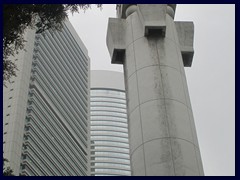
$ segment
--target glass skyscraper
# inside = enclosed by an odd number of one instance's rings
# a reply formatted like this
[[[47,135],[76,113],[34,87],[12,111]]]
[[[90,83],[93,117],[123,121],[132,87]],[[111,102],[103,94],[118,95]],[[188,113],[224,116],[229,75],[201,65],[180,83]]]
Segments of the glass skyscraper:
[[[27,51],[20,52],[17,63],[19,69],[17,77],[13,78],[13,82],[4,89],[4,132],[3,143],[4,157],[8,159],[10,167],[14,170],[14,175],[26,175],[35,176],[39,175],[72,176],[85,176],[89,175],[89,146],[90,142],[89,135],[89,75],[90,64],[88,54],[85,47],[70,23],[66,21],[61,32],[56,31],[52,32],[47,31],[43,34],[36,34],[31,29],[25,34],[27,41],[26,46]]]
[[[105,71],[92,71],[91,76],[91,96],[90,101],[91,127],[90,125],[91,133],[91,175],[94,176],[131,176],[130,165],[129,149],[128,134],[128,130],[126,106],[126,100],[123,77],[123,74],[119,72]]]

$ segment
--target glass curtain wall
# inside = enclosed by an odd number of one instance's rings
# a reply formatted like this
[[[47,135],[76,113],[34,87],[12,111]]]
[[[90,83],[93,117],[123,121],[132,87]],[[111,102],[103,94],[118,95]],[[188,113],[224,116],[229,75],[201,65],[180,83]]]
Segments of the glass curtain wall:
[[[125,92],[121,90],[116,89],[98,88],[92,88],[91,91],[90,109],[91,119],[91,134],[91,176],[131,176],[130,165],[129,149],[128,132],[127,115],[126,108],[126,101]]]

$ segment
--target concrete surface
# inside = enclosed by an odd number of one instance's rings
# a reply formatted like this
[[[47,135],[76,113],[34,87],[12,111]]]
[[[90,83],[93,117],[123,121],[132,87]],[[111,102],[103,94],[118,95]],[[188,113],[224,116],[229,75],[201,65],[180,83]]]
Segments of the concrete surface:
[[[107,44],[113,63],[123,64],[128,106],[130,142],[130,151],[132,170],[132,176],[199,176],[204,175],[191,106],[184,69],[184,66],[191,66],[193,54],[193,22],[179,22],[175,23],[173,20],[176,5],[159,4],[145,5],[132,5],[128,4],[119,6],[118,13],[119,18],[109,18],[107,38]],[[121,43],[121,54],[118,53],[119,47]],[[129,11],[124,15],[124,11]]]

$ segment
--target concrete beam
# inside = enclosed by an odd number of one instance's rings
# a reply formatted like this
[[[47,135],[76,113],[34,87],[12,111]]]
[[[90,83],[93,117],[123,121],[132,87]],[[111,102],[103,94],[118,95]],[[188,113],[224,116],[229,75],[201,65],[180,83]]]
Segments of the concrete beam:
[[[126,45],[125,38],[126,20],[124,19],[109,18],[108,24],[107,37],[107,45],[110,55],[112,64],[123,64],[123,60],[125,55],[125,51]]]
[[[193,45],[194,39],[194,26],[193,22],[175,22],[175,26],[178,34],[179,43],[184,65],[186,67],[191,67],[194,53]]]

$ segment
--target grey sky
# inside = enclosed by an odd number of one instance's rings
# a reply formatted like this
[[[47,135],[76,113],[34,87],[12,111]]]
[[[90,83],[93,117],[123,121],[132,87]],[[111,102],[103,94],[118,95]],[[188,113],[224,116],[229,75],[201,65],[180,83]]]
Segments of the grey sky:
[[[195,26],[194,45],[195,52],[192,68],[185,68],[194,116],[203,163],[205,175],[221,176],[230,175],[235,175],[235,5],[210,5],[194,4],[190,5],[182,4],[178,4],[175,17],[176,21],[193,21]],[[116,12],[115,5],[103,5],[103,11],[92,6],[92,10],[81,12],[70,17],[71,22],[87,48],[91,59],[91,69],[111,70],[122,71],[121,65],[111,65],[106,43],[107,22],[109,17],[115,17]]]

